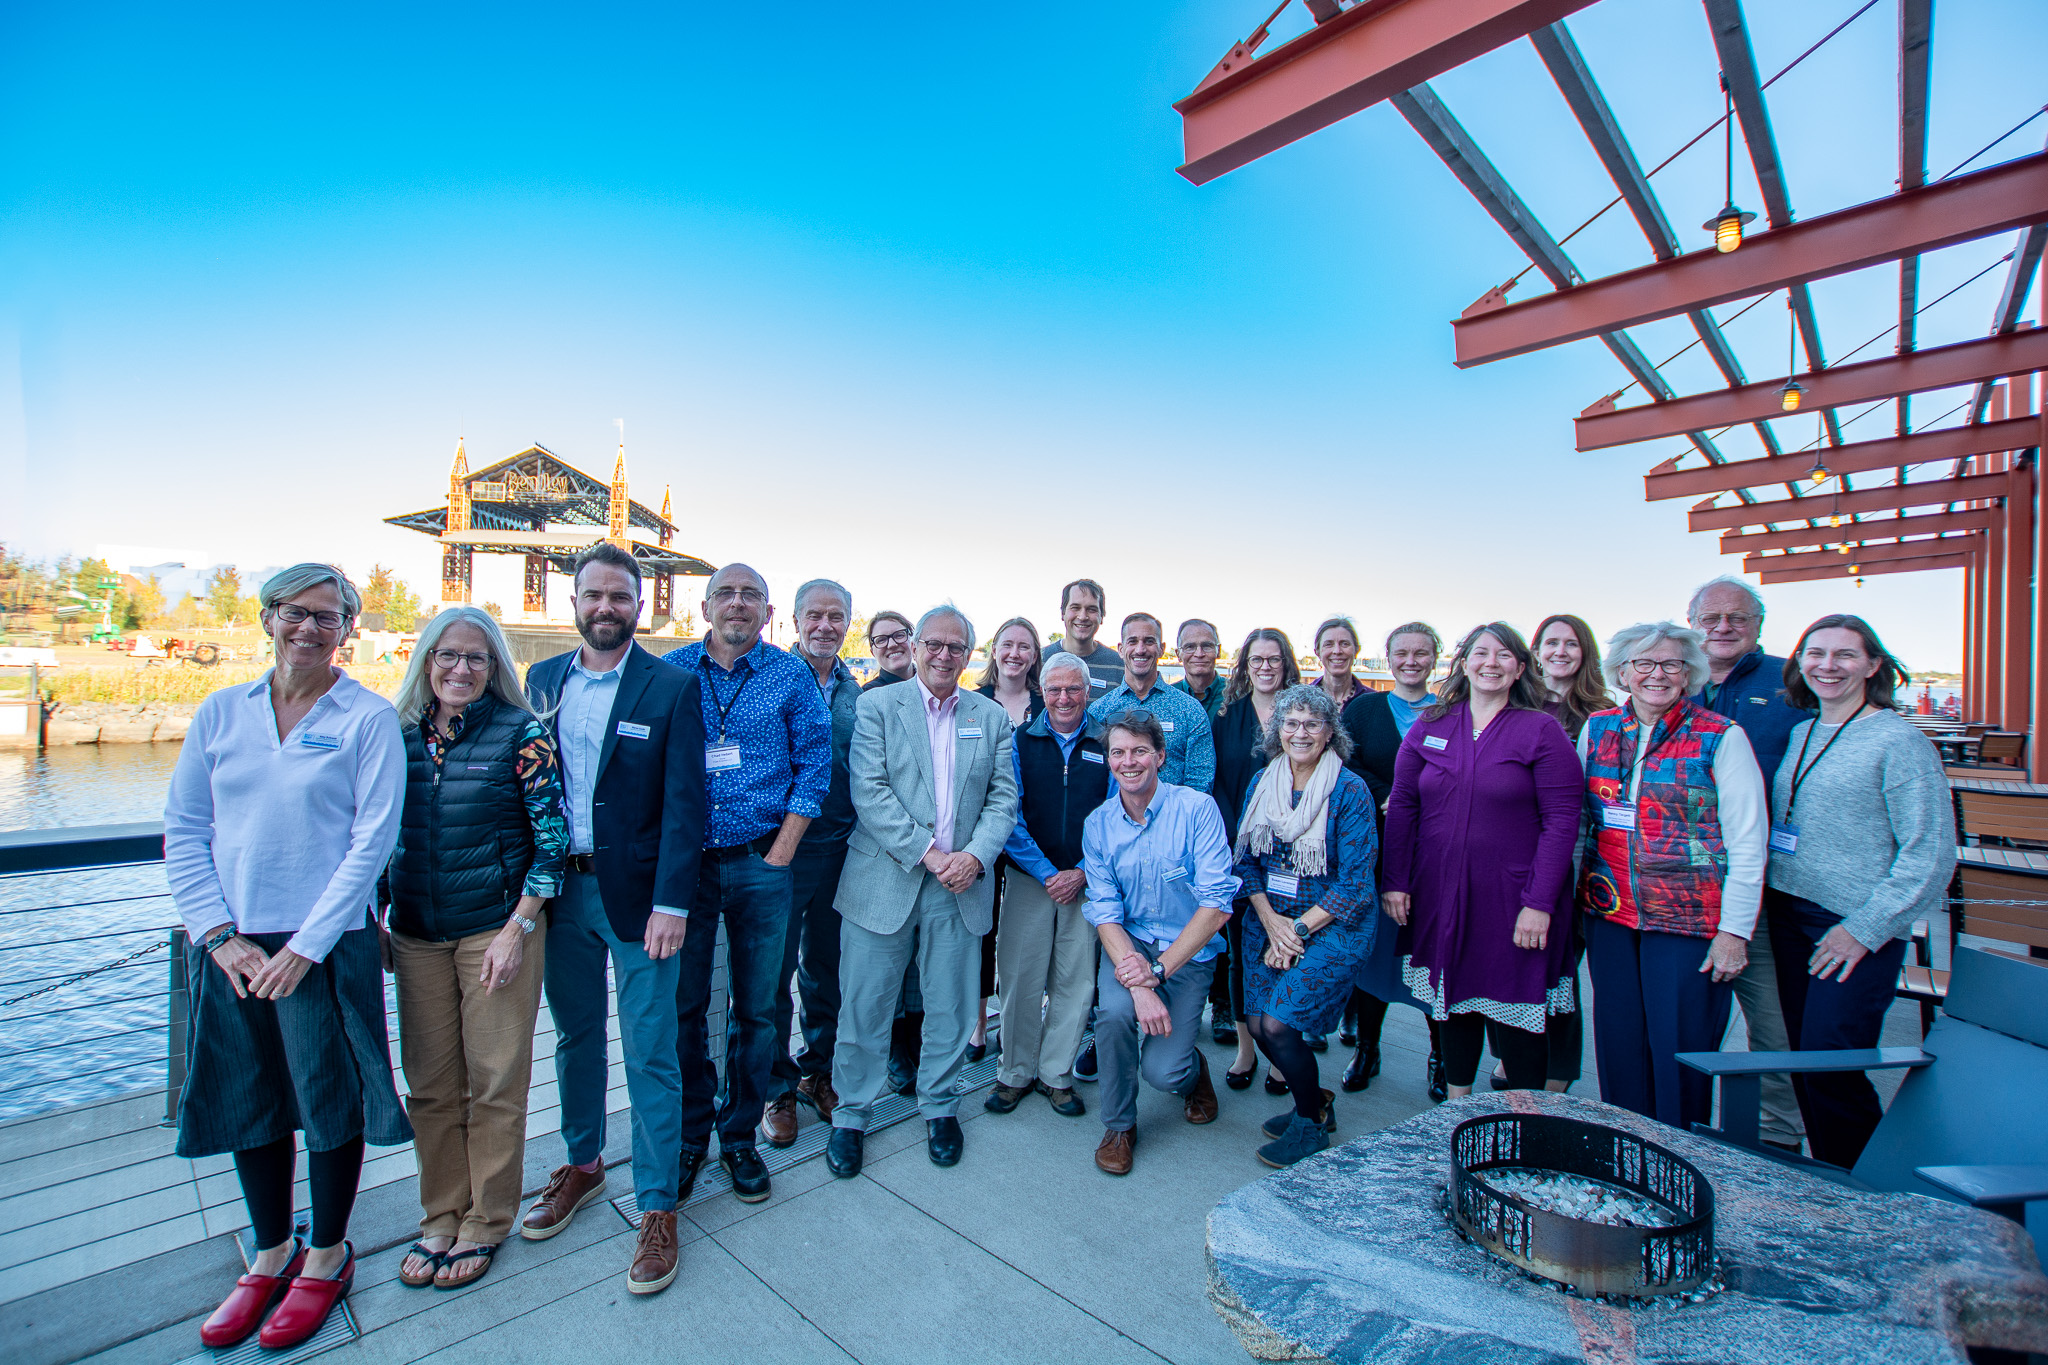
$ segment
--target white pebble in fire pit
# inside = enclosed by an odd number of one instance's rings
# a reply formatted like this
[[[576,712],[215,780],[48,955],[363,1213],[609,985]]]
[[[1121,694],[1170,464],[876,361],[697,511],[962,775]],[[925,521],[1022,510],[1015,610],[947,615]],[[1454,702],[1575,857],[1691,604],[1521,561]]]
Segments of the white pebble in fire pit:
[[[1590,1179],[1539,1168],[1495,1169],[1479,1173],[1488,1186],[1544,1210],[1585,1221],[1614,1226],[1661,1227],[1673,1225],[1677,1220],[1668,1209],[1639,1195]]]

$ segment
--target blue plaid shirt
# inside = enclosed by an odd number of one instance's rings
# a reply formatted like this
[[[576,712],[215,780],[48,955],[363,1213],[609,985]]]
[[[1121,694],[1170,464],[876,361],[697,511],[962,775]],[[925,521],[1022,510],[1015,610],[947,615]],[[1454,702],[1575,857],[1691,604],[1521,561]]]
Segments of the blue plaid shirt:
[[[736,744],[740,749],[740,767],[706,773],[708,807],[704,847],[721,848],[744,844],[779,829],[787,813],[817,818],[830,785],[832,762],[831,721],[809,664],[761,639],[728,670],[713,659],[700,641],[663,655],[665,661],[698,675],[707,745]]]

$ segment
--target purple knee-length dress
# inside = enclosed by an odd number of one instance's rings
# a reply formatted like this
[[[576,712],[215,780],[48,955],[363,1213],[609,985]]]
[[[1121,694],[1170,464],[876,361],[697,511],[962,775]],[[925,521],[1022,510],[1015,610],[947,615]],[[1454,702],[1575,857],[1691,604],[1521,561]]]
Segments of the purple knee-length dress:
[[[1434,1019],[1473,1011],[1510,1026],[1540,1033],[1549,1013],[1569,1013],[1574,1004],[1568,972],[1573,907],[1570,875],[1583,795],[1583,770],[1573,745],[1555,719],[1538,710],[1511,709],[1501,712],[1474,741],[1469,706],[1462,701],[1439,719],[1418,718],[1398,750],[1386,822],[1382,889],[1411,895],[1411,918],[1400,934],[1401,967],[1407,988]],[[1549,911],[1552,921],[1545,949],[1520,949],[1512,943],[1515,921],[1523,907]]]

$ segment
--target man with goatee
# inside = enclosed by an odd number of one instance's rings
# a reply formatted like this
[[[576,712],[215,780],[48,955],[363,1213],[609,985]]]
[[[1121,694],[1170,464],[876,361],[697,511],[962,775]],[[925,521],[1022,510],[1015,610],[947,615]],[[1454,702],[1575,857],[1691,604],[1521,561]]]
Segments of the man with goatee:
[[[675,1001],[688,908],[696,889],[706,823],[705,736],[696,677],[647,654],[632,638],[641,608],[641,570],[630,552],[600,541],[578,559],[573,573],[575,621],[584,645],[533,666],[526,687],[538,714],[550,716],[561,761],[570,850],[560,897],[553,902],[544,944],[536,933],[531,952],[545,951],[544,988],[557,1030],[555,1067],[567,1155],[521,1223],[525,1239],[544,1240],[566,1229],[578,1210],[602,1198],[608,1079],[606,965],[615,981],[631,1117],[634,1183],[642,1220],[626,1283],[631,1293],[657,1293],[676,1277],[682,1102]]]

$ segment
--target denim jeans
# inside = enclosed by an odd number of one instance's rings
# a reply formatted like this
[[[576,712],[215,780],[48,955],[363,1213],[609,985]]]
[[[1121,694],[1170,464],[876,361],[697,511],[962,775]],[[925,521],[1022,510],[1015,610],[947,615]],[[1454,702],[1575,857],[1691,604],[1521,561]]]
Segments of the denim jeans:
[[[831,1074],[840,1002],[839,964],[841,928],[834,900],[846,856],[846,842],[841,840],[818,844],[801,843],[792,862],[792,906],[775,997],[776,1033],[772,1073],[779,1091],[791,1090],[802,1076]],[[787,1042],[799,1026],[805,1043],[802,1055],[792,1059]],[[728,1032],[728,1054],[738,1043],[736,1022]],[[801,1007],[790,997],[793,980]]]
[[[786,1022],[788,1008],[776,1009],[776,995],[791,910],[792,870],[771,866],[757,854],[742,849],[730,853],[705,850],[682,949],[675,998],[682,1099],[681,1146],[688,1151],[705,1151],[715,1123],[722,1151],[752,1146],[766,1105],[776,1047],[778,1020]],[[722,916],[726,932],[729,1025],[723,1102],[718,1101],[718,1074],[709,1057],[707,1024],[718,922]]]

